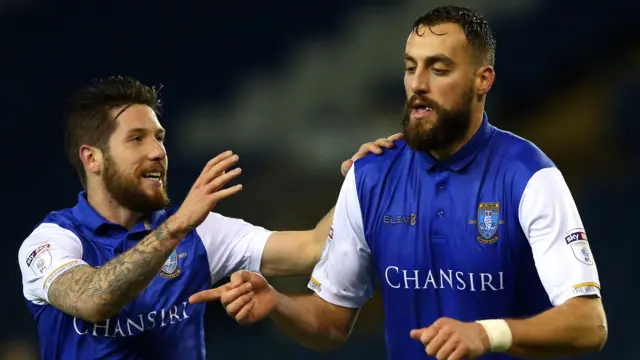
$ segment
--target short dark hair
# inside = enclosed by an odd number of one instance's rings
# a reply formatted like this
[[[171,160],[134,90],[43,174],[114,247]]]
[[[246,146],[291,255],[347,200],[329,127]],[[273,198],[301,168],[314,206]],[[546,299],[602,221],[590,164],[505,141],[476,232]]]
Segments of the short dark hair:
[[[470,45],[472,50],[478,58],[480,60],[494,66],[495,62],[495,51],[496,43],[493,32],[483,15],[470,9],[464,7],[450,6],[443,6],[434,9],[425,14],[421,15],[413,24],[413,31],[420,35],[417,30],[421,25],[430,28],[437,25],[448,23],[458,24],[463,30]]]
[[[148,106],[158,114],[160,110],[159,89],[145,85],[133,78],[118,76],[104,79],[93,80],[90,84],[76,93],[69,103],[69,107],[66,125],[65,140],[65,147],[68,159],[78,173],[83,186],[85,186],[86,176],[83,164],[79,156],[79,149],[84,144],[96,147],[104,151],[108,151],[108,140],[115,130],[116,123],[109,112],[116,108],[138,104]]]

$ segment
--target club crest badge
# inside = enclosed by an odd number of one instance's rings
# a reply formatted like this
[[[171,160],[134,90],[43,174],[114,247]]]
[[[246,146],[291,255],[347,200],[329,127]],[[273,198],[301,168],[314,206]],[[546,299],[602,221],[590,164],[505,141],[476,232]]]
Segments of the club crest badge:
[[[498,239],[498,230],[500,215],[500,203],[480,203],[477,212],[477,227],[479,235],[477,238],[481,243],[495,243]]]
[[[179,257],[175,249],[169,257],[165,262],[160,271],[160,276],[167,278],[174,278],[178,276],[181,272],[178,266],[178,259],[182,257],[187,254],[182,254],[181,253]]]

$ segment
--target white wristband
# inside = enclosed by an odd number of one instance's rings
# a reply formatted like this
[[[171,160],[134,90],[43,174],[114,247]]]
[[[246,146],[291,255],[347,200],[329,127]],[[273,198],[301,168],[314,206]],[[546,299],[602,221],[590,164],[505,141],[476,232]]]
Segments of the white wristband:
[[[492,319],[488,320],[481,320],[476,322],[483,326],[488,336],[492,352],[499,353],[505,352],[512,346],[512,333],[509,326],[505,320],[499,319]]]

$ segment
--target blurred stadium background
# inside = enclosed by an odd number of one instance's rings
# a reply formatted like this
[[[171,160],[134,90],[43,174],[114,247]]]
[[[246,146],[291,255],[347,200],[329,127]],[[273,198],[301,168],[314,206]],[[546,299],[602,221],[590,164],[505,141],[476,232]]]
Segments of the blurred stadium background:
[[[245,191],[220,205],[216,211],[274,229],[302,229],[312,227],[333,204],[342,181],[338,166],[364,142],[394,133],[401,129],[403,47],[414,17],[445,1],[406,0],[240,1],[84,1],[0,0],[1,137],[4,252],[0,254],[6,277],[1,303],[0,359],[38,359],[38,347],[34,324],[22,297],[17,256],[19,244],[48,211],[74,205],[80,185],[63,154],[64,99],[91,78],[122,74],[134,76],[149,84],[163,84],[164,114],[161,120],[168,132],[170,194],[176,202],[182,199],[208,157],[229,148],[241,154]],[[497,81],[489,96],[487,112],[493,123],[536,142],[563,170],[582,213],[600,272],[611,333],[605,351],[588,359],[639,359],[635,346],[639,316],[633,300],[638,298],[640,241],[634,227],[640,219],[640,160],[638,101],[640,94],[639,0],[580,1],[544,0],[459,0],[454,3],[472,7],[486,15],[497,35]],[[268,321],[246,329],[235,325],[216,303],[209,307],[207,334],[209,359],[251,359],[260,356],[283,359],[385,359],[380,300],[377,296],[365,307],[349,345],[327,356],[302,348],[280,334]],[[281,289],[304,292],[305,278],[274,282]]]

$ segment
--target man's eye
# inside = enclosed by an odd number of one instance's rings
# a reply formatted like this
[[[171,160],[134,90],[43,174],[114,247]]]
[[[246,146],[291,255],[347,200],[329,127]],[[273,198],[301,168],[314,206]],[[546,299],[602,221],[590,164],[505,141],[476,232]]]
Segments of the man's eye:
[[[444,75],[448,73],[449,71],[450,70],[435,68],[431,68],[431,71],[436,75]]]

